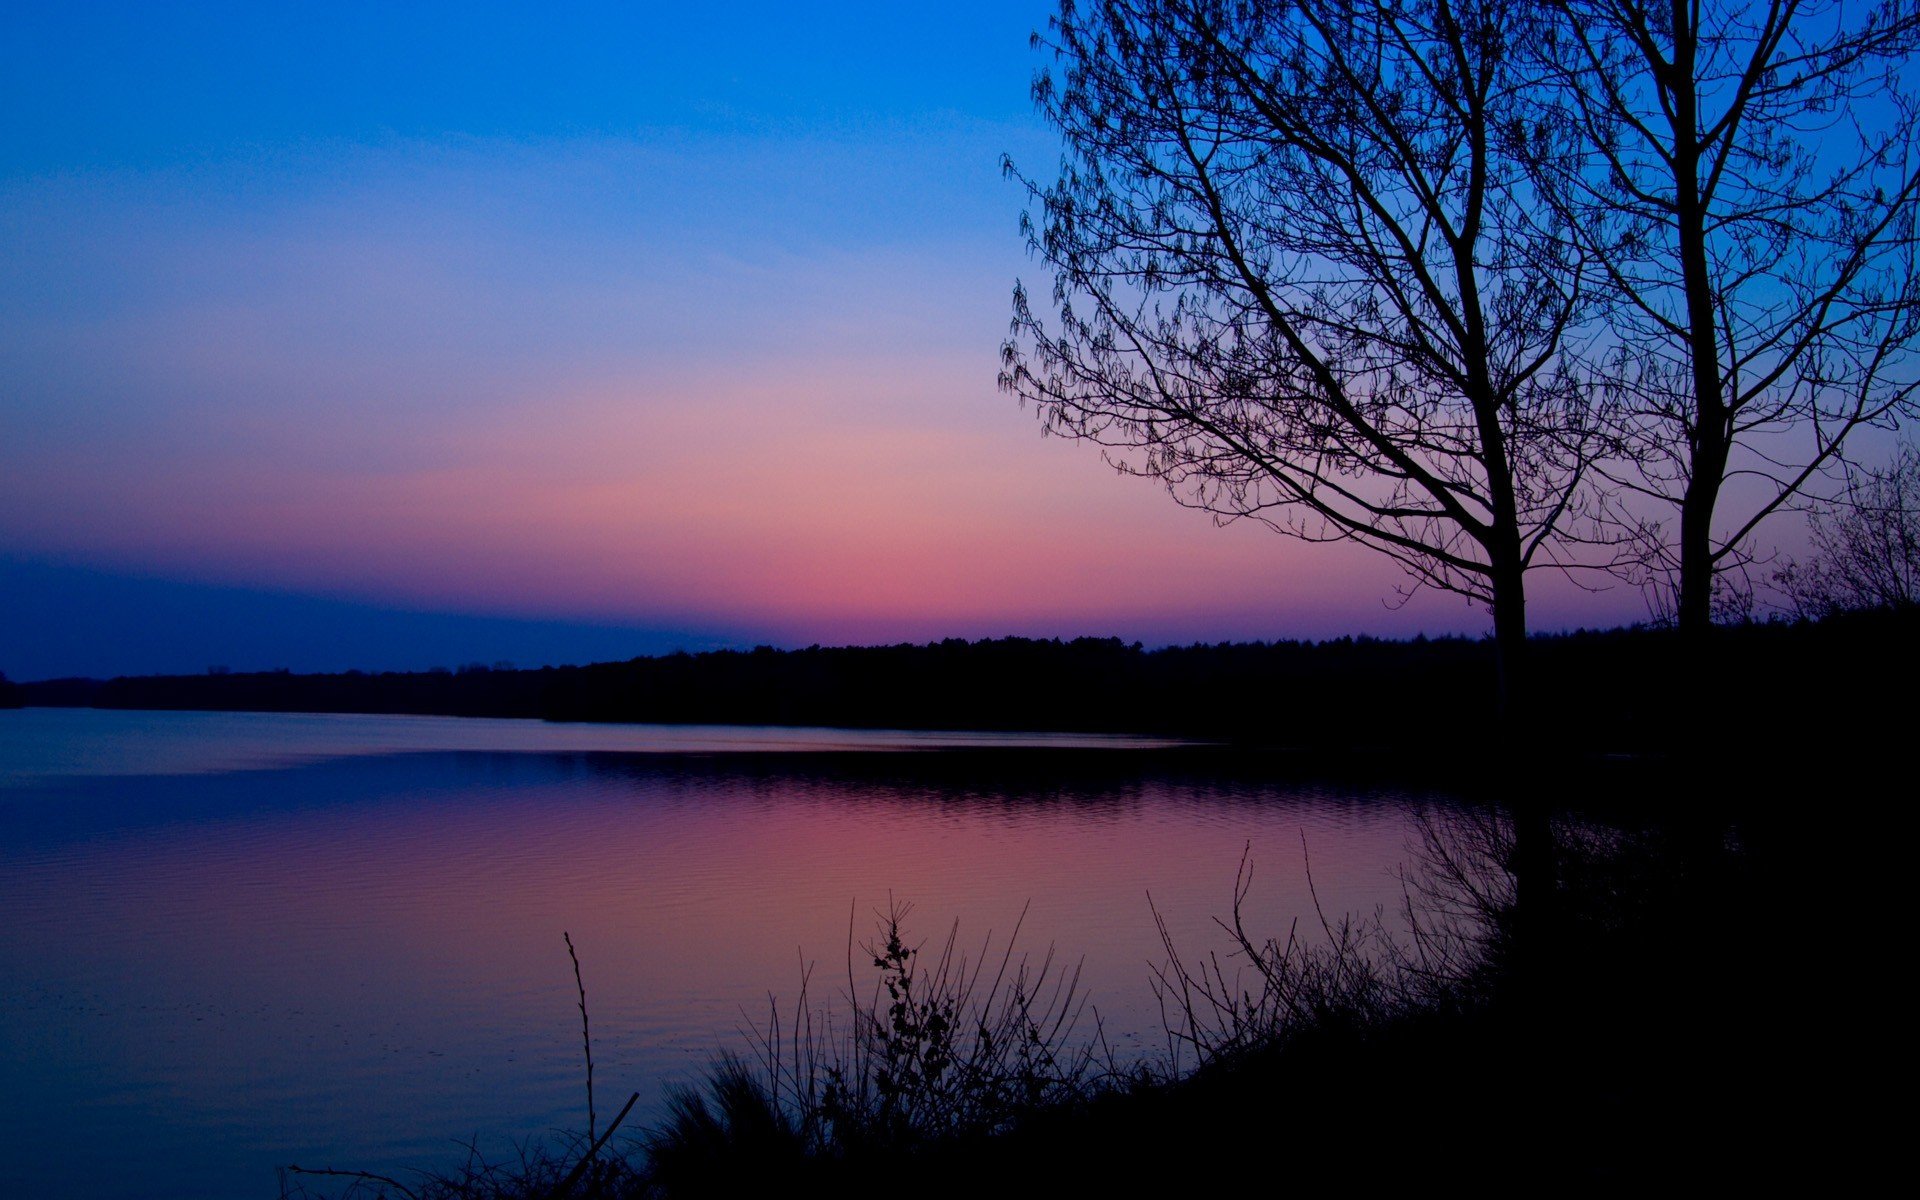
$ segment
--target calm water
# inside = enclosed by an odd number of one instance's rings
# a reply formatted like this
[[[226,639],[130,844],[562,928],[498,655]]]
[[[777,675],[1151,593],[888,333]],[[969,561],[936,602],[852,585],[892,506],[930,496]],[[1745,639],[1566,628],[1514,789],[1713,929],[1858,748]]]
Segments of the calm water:
[[[580,949],[589,994],[602,1116],[636,1089],[650,1117],[666,1084],[694,1080],[714,1050],[739,1047],[774,993],[791,1000],[805,963],[819,962],[814,997],[842,985],[850,919],[863,939],[890,897],[913,902],[912,931],[932,939],[958,920],[963,944],[999,943],[1029,905],[1020,945],[1084,960],[1084,982],[1112,1040],[1146,1053],[1165,1042],[1147,971],[1160,957],[1148,892],[1184,946],[1214,947],[1243,848],[1257,863],[1249,913],[1275,931],[1311,912],[1302,838],[1322,906],[1333,913],[1395,905],[1418,801],[1135,768],[1127,740],[774,729],[587,727],[434,718],[24,710],[0,714],[0,1195],[273,1197],[279,1164],[353,1166],[391,1173],[452,1163],[455,1138],[493,1146],[585,1122],[579,1035],[564,929]],[[1104,748],[1061,765],[1042,748]]]

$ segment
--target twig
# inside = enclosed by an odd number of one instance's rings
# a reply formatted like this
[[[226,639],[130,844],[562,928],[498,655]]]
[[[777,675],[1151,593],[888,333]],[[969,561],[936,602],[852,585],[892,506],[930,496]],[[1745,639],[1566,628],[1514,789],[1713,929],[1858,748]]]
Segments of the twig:
[[[586,999],[579,961],[569,933],[563,930],[563,935],[574,970],[579,1007],[582,1019],[583,1043],[586,1065],[586,1083],[589,1114],[589,1139],[593,1146],[598,1146],[595,1136],[597,1127],[594,1096],[594,1070]],[[590,1147],[587,1158],[591,1159],[594,1152]]]
[[[622,1123],[638,1099],[637,1090],[630,1097],[606,1130],[589,1147],[586,1153],[551,1195],[557,1200],[569,1192],[607,1141]]]
[[[293,1173],[320,1176],[346,1177],[377,1182],[392,1187],[413,1200],[418,1200],[418,1194],[392,1178],[367,1171],[326,1168],[304,1168],[297,1165],[289,1165],[286,1169]]]

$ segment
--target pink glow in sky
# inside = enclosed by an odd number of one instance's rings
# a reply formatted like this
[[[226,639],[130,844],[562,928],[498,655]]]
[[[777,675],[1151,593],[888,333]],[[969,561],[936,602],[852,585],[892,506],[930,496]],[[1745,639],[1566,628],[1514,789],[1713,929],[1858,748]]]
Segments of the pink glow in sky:
[[[1447,596],[1390,607],[1398,569],[1356,547],[1305,547],[1252,525],[1218,529],[1147,482],[1117,477],[1090,446],[1049,439],[994,383],[1015,279],[1045,289],[1016,232],[1021,196],[998,172],[1000,153],[1043,164],[1058,151],[1026,106],[1027,32],[1046,10],[1009,4],[951,50],[856,95],[829,72],[744,108],[674,109],[679,92],[627,96],[611,129],[574,111],[493,112],[476,80],[465,123],[410,94],[375,114],[333,109],[324,89],[242,137],[220,106],[93,115],[68,141],[18,141],[0,179],[0,557],[433,611],[608,622],[703,631],[706,642],[837,642],[1019,634],[1173,640],[1484,630],[1484,615]],[[1536,625],[1630,622],[1645,613],[1637,593],[1587,595],[1542,578],[1532,607]],[[701,85],[748,103],[724,71]]]

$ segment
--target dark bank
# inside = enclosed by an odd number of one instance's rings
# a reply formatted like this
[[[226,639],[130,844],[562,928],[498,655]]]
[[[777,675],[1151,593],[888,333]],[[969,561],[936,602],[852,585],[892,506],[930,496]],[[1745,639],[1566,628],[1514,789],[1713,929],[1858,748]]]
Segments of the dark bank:
[[[18,701],[31,705],[226,711],[399,713],[538,718],[555,721],[807,725],[871,728],[1117,732],[1166,735],[1313,751],[1334,748],[1476,757],[1464,743],[1485,733],[1497,707],[1494,647],[1487,639],[1450,638],[1397,641],[1362,637],[1319,642],[1230,643],[1152,649],[1114,639],[946,641],[932,644],[677,654],[586,666],[519,670],[475,664],[458,670],[301,675],[279,672],[52,680],[17,685]],[[1631,629],[1536,636],[1529,643],[1528,753],[1576,755],[1673,752],[1679,739],[1751,738],[1757,725],[1785,720],[1793,737],[1820,738],[1819,712],[1845,709],[1847,736],[1884,735],[1906,715],[1901,705],[1865,702],[1890,684],[1889,665],[1913,662],[1920,612],[1910,607],[1714,629],[1688,670],[1728,699],[1696,708],[1681,674],[1682,638],[1675,630]]]

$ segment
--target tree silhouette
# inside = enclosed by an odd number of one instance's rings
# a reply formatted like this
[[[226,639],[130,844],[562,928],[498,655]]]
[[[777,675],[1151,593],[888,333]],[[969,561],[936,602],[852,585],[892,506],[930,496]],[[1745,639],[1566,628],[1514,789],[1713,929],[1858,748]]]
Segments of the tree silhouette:
[[[1909,608],[1920,603],[1920,446],[1902,445],[1888,467],[1867,470],[1851,480],[1842,499],[1817,506],[1810,516],[1813,556],[1805,561],[1789,561],[1774,576],[1802,616],[1821,617],[1844,611],[1878,608]]]
[[[1563,129],[1542,116],[1510,47],[1532,36],[1538,10],[1486,0],[1306,0],[1300,3],[1219,3],[1208,0],[1068,0],[1035,45],[1052,50],[1058,68],[1035,82],[1034,100],[1066,145],[1058,178],[1042,186],[1005,164],[1038,208],[1022,219],[1032,253],[1052,272],[1055,319],[1044,320],[1019,287],[1000,384],[1037,408],[1047,431],[1097,443],[1120,470],[1159,479],[1177,500],[1226,520],[1252,519],[1307,541],[1358,541],[1399,561],[1412,583],[1462,593],[1492,610],[1504,708],[1515,710],[1526,640],[1525,574],[1534,567],[1578,567],[1560,534],[1584,515],[1601,414],[1566,340],[1581,320],[1595,282],[1587,248],[1533,192],[1531,161],[1571,151]]]
[[[1891,425],[1914,415],[1915,339],[1920,333],[1920,274],[1916,274],[1915,217],[1920,201],[1919,102],[1910,61],[1920,41],[1920,8],[1905,0],[1860,5],[1828,0],[1553,0],[1559,17],[1524,44],[1557,127],[1572,121],[1585,153],[1540,159],[1543,191],[1609,285],[1620,380],[1628,396],[1619,441],[1625,460],[1610,473],[1628,499],[1626,519],[1640,528],[1650,580],[1670,583],[1679,627],[1697,633],[1711,624],[1717,575],[1747,565],[1751,534],[1772,514],[1802,502],[1845,472],[1847,439],[1863,427]],[[1678,514],[1677,538],[1661,529],[1660,511]]]

